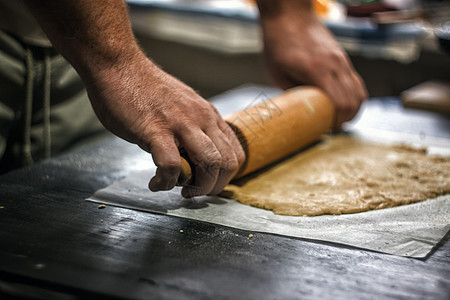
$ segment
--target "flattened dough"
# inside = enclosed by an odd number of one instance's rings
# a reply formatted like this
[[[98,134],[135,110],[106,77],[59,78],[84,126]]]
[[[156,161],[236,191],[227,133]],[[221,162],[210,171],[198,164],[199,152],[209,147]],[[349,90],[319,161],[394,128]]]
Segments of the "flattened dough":
[[[405,146],[391,146],[360,141],[346,136],[337,136],[329,138],[308,150],[250,177],[245,177],[227,186],[223,195],[237,200],[243,203],[270,210],[277,214],[292,216],[353,213],[396,206],[421,201],[441,195],[450,193],[450,157],[428,156],[424,149],[415,149]]]

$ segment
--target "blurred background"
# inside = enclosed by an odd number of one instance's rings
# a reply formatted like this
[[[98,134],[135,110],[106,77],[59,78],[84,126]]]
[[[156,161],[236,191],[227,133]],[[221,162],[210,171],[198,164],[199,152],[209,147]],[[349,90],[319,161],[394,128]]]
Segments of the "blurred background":
[[[262,44],[258,23],[258,11],[253,0],[128,0],[133,28],[142,47],[155,62],[168,72],[182,80],[198,91],[202,96],[207,98],[245,83],[271,84],[262,61]],[[371,97],[386,96],[398,96],[406,90],[425,82],[436,82],[448,86],[450,79],[450,54],[448,48],[450,29],[450,0],[315,0],[315,8],[316,12],[350,56],[355,67],[365,81]]]

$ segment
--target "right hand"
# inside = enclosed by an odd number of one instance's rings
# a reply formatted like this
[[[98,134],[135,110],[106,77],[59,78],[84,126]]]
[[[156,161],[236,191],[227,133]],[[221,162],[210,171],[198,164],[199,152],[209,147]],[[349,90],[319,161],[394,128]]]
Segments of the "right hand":
[[[185,186],[181,192],[184,197],[218,194],[231,179],[245,159],[245,154],[236,136],[230,127],[226,124],[212,104],[208,102],[186,85],[161,70],[142,54],[137,55],[118,66],[111,66],[106,70],[101,70],[86,86],[94,109],[98,117],[105,127],[115,134],[130,142],[138,144],[144,150],[151,153],[157,168],[156,175],[149,181],[149,188],[153,191],[169,190],[175,186],[181,169],[180,148],[184,148],[195,167],[195,183],[191,186]]]

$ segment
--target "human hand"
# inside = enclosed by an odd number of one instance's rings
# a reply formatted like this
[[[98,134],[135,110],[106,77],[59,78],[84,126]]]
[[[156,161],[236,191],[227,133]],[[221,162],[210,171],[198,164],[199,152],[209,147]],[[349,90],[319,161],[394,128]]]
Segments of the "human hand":
[[[105,127],[115,134],[151,153],[157,168],[156,174],[149,183],[149,188],[154,191],[172,189],[175,185],[181,170],[181,160],[178,148],[184,148],[195,167],[195,181],[193,186],[183,188],[182,195],[186,197],[219,193],[237,171],[239,166],[243,162],[245,154],[235,134],[223,120],[213,106],[184,84],[164,72],[152,63],[142,52],[135,40],[124,0],[61,0],[57,1],[47,0],[38,1],[26,0],[27,5],[55,47],[74,67],[81,76],[96,114]]]
[[[268,69],[274,80],[281,88],[286,89],[301,84],[314,85],[325,91],[329,96],[336,110],[335,129],[339,129],[343,122],[350,120],[356,115],[363,100],[367,98],[367,93],[364,83],[353,67],[348,57],[328,30],[319,21],[312,10],[304,9],[298,10],[294,9],[283,11],[277,15],[269,15],[261,10],[261,21],[264,39],[265,57]]]
[[[215,108],[190,88],[158,68],[142,54],[137,57],[127,61],[126,65],[115,67],[101,73],[87,88],[95,112],[106,128],[129,142],[135,143],[151,154],[157,167],[156,175],[150,180],[149,187],[152,191],[169,190],[175,186],[181,169],[180,148],[184,148],[195,167],[195,184],[183,188],[182,195],[188,197],[219,193],[237,171],[246,156],[232,129],[225,123]]]

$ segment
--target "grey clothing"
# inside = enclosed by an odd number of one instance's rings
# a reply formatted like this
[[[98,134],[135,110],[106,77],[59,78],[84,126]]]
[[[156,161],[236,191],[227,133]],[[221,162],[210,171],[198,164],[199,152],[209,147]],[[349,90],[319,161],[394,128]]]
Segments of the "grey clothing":
[[[11,33],[25,43],[36,46],[47,47],[51,47],[51,44],[47,37],[27,8],[22,0],[0,0],[0,30]]]
[[[94,114],[82,82],[78,75],[68,62],[52,48],[31,45],[8,33],[0,30],[0,173],[38,161],[65,150],[82,141],[106,132]]]

